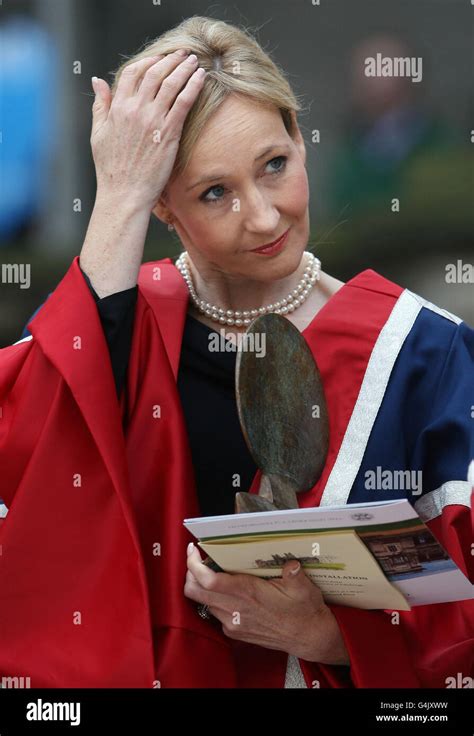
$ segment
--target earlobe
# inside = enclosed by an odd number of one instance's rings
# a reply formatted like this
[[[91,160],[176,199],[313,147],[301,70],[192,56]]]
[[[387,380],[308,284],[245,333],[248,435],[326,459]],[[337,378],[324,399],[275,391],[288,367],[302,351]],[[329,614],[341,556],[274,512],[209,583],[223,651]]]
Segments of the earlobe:
[[[171,214],[168,208],[163,201],[163,197],[161,197],[156,203],[152,210],[152,212],[159,220],[165,224],[169,224],[172,220]]]

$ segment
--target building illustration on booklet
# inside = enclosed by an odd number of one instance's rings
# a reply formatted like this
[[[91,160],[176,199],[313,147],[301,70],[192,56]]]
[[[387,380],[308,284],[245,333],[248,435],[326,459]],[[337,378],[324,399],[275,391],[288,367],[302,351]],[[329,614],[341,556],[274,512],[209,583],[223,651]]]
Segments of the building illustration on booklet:
[[[342,570],[346,567],[344,563],[329,562],[316,556],[299,556],[290,552],[271,554],[271,559],[259,559],[255,560],[255,565],[257,568],[264,569],[275,567],[276,568],[281,568],[287,562],[291,560],[298,560],[304,568],[325,569],[335,569]]]
[[[432,572],[452,569],[455,565],[444,549],[424,525],[425,524],[417,524],[405,530],[379,530],[369,533],[359,532],[359,536],[379,563],[387,577],[396,577],[403,574],[428,574]]]

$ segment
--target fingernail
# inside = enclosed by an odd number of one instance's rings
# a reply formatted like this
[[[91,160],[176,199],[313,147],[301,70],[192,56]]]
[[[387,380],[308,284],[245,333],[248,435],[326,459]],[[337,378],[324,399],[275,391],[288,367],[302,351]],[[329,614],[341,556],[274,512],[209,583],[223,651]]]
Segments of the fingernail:
[[[96,83],[98,80],[99,79],[95,76],[92,76],[91,81],[91,82],[94,92],[96,92]]]
[[[298,563],[297,567],[294,568],[290,570],[290,575],[295,576],[299,571],[301,567],[301,565],[302,564]]]
[[[183,57],[188,55],[189,51],[185,49],[180,49],[176,52],[180,55],[183,56]]]
[[[188,556],[193,552],[194,548],[194,544],[191,542],[190,542],[187,547],[187,554]]]

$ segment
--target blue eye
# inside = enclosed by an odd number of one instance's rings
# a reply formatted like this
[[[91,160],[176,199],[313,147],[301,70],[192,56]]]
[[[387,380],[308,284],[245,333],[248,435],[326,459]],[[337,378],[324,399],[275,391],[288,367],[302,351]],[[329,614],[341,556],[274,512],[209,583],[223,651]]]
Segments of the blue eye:
[[[200,195],[199,199],[206,203],[214,203],[222,201],[223,196],[216,196],[210,199],[209,200],[208,195],[216,190],[220,190],[225,191],[225,187],[221,185],[214,185],[208,189],[202,194]],[[281,155],[273,158],[267,162],[267,166],[276,162],[281,162],[281,165],[276,169],[274,168],[268,173],[273,174],[280,174],[285,168],[288,156]]]
[[[224,187],[221,185],[214,185],[214,186],[205,191],[199,198],[205,202],[214,202],[218,201],[223,198],[222,197],[212,198],[214,199],[209,199],[208,200],[207,195],[215,190],[224,190]]]
[[[285,167],[287,159],[287,156],[285,156],[281,155],[276,157],[269,161],[267,165],[269,165],[276,161],[281,161],[282,165],[277,169],[270,172],[271,173],[280,173]]]

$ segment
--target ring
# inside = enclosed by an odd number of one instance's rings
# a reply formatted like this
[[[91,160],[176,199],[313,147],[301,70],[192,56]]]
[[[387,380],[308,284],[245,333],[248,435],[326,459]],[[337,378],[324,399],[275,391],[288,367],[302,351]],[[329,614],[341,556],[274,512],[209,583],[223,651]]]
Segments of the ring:
[[[198,613],[201,618],[205,619],[209,619],[210,617],[209,606],[206,604],[199,604],[198,607]]]

